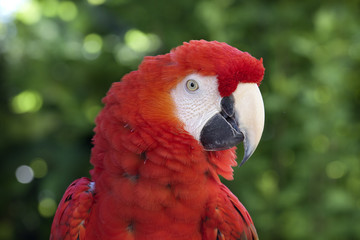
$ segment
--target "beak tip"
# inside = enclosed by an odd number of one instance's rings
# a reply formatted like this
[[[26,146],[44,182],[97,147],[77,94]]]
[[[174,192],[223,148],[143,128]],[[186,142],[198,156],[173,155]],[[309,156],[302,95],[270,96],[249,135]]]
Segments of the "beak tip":
[[[244,163],[245,165],[245,163],[250,157],[251,156],[244,155],[243,159],[239,165],[241,167]]]
[[[249,147],[245,141],[244,144],[244,156],[239,166],[242,166],[252,155],[255,149],[256,148]]]

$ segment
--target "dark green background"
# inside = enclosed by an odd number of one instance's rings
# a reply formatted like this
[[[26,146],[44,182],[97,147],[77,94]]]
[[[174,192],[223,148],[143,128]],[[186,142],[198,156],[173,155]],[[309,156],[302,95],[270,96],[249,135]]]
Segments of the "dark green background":
[[[360,1],[275,1],[257,0],[253,1],[219,0],[200,1],[186,0],[177,1],[161,0],[109,0],[99,5],[93,5],[85,1],[33,1],[9,21],[0,23],[0,147],[1,157],[0,180],[0,239],[48,239],[55,206],[72,180],[83,176],[88,176],[93,120],[101,106],[101,99],[106,93],[112,82],[117,81],[126,73],[136,69],[143,56],[167,53],[172,48],[192,39],[202,39],[223,41],[264,60],[266,74],[261,87],[266,109],[266,121],[263,137],[254,155],[243,167],[235,169],[235,180],[226,183],[246,207],[254,220],[260,239],[360,239],[360,27]],[[33,166],[35,179],[27,184],[18,183],[15,170],[22,165]]]

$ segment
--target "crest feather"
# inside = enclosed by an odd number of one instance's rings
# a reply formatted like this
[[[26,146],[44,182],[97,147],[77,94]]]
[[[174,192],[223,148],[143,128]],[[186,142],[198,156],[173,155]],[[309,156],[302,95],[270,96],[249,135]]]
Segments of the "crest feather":
[[[172,60],[187,70],[191,69],[204,75],[217,75],[219,83],[219,91],[221,96],[228,96],[235,91],[239,82],[246,83],[257,83],[259,86],[262,80],[265,70],[263,66],[262,59],[259,60],[253,57],[248,52],[243,52],[225,43],[215,41],[193,40],[188,43],[185,42],[184,44],[172,50],[170,54],[172,56]]]

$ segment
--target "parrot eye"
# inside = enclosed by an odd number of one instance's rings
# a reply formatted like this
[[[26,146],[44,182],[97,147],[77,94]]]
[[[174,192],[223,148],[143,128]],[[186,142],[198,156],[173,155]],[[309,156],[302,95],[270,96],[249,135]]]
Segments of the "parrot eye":
[[[199,85],[198,84],[195,80],[191,79],[187,81],[186,84],[187,89],[192,92],[197,90],[199,89]]]

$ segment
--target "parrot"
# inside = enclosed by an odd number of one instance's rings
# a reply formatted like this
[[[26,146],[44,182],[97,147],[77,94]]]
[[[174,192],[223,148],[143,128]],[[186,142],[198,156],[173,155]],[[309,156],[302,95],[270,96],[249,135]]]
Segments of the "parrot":
[[[93,167],[90,171],[91,179],[83,177],[74,181],[66,190],[57,208],[51,228],[50,240],[98,240],[102,239],[113,240],[232,240],[259,239],[254,224],[248,212],[239,200],[221,181],[220,176],[228,180],[233,180],[233,167],[244,164],[251,156],[259,144],[264,127],[264,105],[259,86],[262,81],[265,70],[262,58],[258,59],[223,42],[202,40],[190,40],[163,55],[145,56],[136,70],[124,75],[120,81],[113,83],[103,100],[104,106],[96,118],[90,160]],[[244,155],[242,161],[238,165],[236,151],[237,145],[243,143]]]

